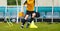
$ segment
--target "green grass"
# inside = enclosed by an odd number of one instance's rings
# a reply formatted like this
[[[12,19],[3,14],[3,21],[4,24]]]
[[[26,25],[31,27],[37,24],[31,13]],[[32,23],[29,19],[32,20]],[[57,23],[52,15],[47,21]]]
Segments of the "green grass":
[[[39,27],[37,28],[32,29],[30,28],[26,28],[26,23],[23,29],[20,28],[20,24],[22,23],[15,24],[17,23],[13,23],[13,26],[10,27],[7,23],[0,23],[0,31],[60,31],[60,23],[56,23],[50,24],[46,22],[36,22],[38,23],[34,23]]]

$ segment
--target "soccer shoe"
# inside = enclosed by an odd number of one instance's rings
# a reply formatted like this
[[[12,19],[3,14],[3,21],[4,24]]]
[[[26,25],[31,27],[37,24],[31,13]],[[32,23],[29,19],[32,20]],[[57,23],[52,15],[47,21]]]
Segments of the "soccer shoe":
[[[23,29],[23,25],[19,28]]]

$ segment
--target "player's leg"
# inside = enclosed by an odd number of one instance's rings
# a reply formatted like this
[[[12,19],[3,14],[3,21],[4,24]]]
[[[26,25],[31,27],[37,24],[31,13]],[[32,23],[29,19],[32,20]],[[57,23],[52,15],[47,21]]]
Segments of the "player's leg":
[[[21,27],[22,29],[24,25],[27,20],[29,15],[26,15],[24,19],[22,19],[22,23]]]
[[[27,26],[26,27],[28,28],[30,24],[34,19],[36,15],[35,13],[31,13],[33,14],[28,17],[32,17],[28,19]]]
[[[30,23],[33,21],[36,15],[36,13],[32,13],[32,16],[30,20],[31,20]]]
[[[29,17],[27,23],[26,28],[28,28],[29,27],[31,19],[31,17],[29,15],[30,19]]]

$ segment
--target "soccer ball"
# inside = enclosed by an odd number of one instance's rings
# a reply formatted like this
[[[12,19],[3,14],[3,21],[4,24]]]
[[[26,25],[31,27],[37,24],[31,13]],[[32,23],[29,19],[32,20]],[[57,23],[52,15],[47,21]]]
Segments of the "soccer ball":
[[[13,19],[12,18],[12,22],[15,22],[17,20]]]

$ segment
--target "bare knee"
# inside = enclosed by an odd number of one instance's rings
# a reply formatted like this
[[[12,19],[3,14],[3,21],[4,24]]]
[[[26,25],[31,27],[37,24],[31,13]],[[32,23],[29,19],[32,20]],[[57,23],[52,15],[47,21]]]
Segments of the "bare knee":
[[[33,19],[36,15],[36,13],[33,13],[32,16]]]
[[[24,19],[27,20],[29,16],[30,15],[26,15]]]

